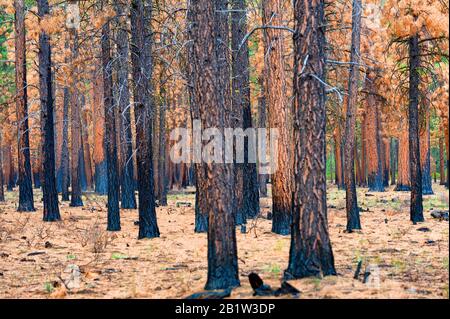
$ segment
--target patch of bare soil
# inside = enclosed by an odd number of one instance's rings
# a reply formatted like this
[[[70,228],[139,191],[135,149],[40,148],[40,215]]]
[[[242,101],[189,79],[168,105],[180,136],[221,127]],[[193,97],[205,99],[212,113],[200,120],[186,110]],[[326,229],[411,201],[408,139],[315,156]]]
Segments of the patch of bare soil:
[[[133,223],[138,219],[137,210],[121,211],[122,232],[106,233],[106,205],[104,197],[88,194],[84,197],[86,208],[69,208],[67,203],[61,203],[62,223],[42,223],[42,203],[37,203],[37,213],[16,213],[18,193],[7,193],[7,203],[0,203],[0,298],[183,298],[204,288],[207,272],[207,255],[206,234],[194,234],[194,193],[190,190],[169,195],[169,206],[157,208],[161,238],[137,241],[138,226]],[[338,276],[321,279],[311,278],[289,282],[301,291],[299,298],[448,298],[449,262],[449,221],[440,221],[431,217],[431,211],[439,209],[448,210],[448,191],[440,185],[434,185],[435,195],[425,197],[425,223],[413,226],[409,221],[409,193],[390,192],[367,194],[367,189],[358,189],[363,231],[355,233],[345,234],[345,193],[330,185],[328,198],[329,212],[329,226]],[[248,223],[246,235],[237,230],[241,286],[232,292],[231,298],[253,298],[253,293],[247,278],[248,273],[256,272],[271,286],[278,288],[288,261],[290,238],[271,234],[271,221],[264,218],[270,210],[270,199],[261,199],[262,217]],[[372,270],[368,282],[362,283],[365,270],[369,265]],[[353,278],[359,261],[362,265],[359,280]]]

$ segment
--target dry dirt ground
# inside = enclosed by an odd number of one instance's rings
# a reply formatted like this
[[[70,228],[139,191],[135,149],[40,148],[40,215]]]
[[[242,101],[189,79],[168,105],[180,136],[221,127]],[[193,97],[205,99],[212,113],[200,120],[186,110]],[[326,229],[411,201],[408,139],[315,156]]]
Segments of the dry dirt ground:
[[[183,298],[203,289],[206,280],[207,266],[206,259],[207,253],[206,234],[194,234],[194,199],[193,190],[169,194],[169,206],[157,208],[161,238],[137,241],[137,211],[122,211],[122,232],[106,233],[105,198],[90,194],[84,196],[85,208],[69,208],[67,202],[61,205],[62,222],[45,224],[41,221],[42,203],[37,203],[37,213],[19,213],[15,212],[18,193],[7,193],[7,203],[0,203],[0,298]],[[413,226],[409,221],[408,193],[386,192],[366,196],[367,189],[358,189],[363,231],[350,234],[344,233],[345,227],[344,193],[329,185],[329,226],[338,276],[298,280],[290,283],[301,291],[299,298],[449,298],[449,223],[431,218],[430,213],[433,209],[448,209],[449,202],[448,191],[440,185],[434,185],[435,195],[425,197],[425,223]],[[232,292],[231,298],[254,298],[246,276],[251,272],[257,272],[271,286],[278,287],[288,260],[290,239],[270,233],[271,222],[264,218],[270,210],[270,200],[261,199],[262,218],[249,222],[246,235],[237,230],[241,287]],[[362,261],[362,274],[367,265],[375,265],[373,273],[378,274],[367,285],[353,278],[358,261]],[[74,264],[80,268],[80,282],[67,280],[73,272]],[[181,202],[191,203],[190,207]],[[63,282],[68,282],[68,289]]]

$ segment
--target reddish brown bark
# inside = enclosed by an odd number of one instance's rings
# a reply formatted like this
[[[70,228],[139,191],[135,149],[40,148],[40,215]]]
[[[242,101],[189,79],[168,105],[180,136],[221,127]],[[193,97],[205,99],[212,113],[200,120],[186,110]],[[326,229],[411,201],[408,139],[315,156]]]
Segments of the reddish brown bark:
[[[272,227],[272,231],[277,234],[286,235],[290,233],[291,215],[292,179],[293,174],[292,169],[292,150],[291,113],[287,99],[286,88],[286,76],[284,68],[284,57],[285,51],[283,31],[272,29],[266,29],[264,38],[265,42],[265,67],[266,93],[268,112],[268,121],[270,129],[278,129],[278,158],[276,159],[278,166],[277,170],[272,176],[272,212],[273,216]],[[263,0],[263,20],[264,24],[279,26],[283,24],[284,1],[278,0]]]

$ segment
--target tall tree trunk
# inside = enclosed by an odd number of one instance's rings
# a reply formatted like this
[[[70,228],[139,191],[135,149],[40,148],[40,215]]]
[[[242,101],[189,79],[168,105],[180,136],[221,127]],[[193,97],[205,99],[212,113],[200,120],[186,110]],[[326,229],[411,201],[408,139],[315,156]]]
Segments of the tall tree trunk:
[[[63,123],[62,134],[61,157],[61,185],[62,201],[69,201],[70,171],[69,145],[69,113],[70,93],[70,89],[66,86],[63,90]]]
[[[363,187],[367,187],[367,139],[366,128],[367,124],[366,119],[366,114],[364,113],[362,117],[361,126],[361,182],[360,186]]]
[[[248,41],[243,41],[247,31],[247,6],[245,0],[232,0],[232,42],[232,50],[233,54],[232,67],[233,114],[240,120],[233,122],[233,127],[240,128],[246,130],[253,127],[252,120],[250,98],[250,67]],[[246,218],[255,218],[259,213],[259,192],[257,170],[256,163],[249,163],[249,151],[255,151],[249,149],[249,136],[244,137],[244,164],[239,163],[235,166],[236,176],[236,190],[242,182],[242,205],[237,212],[237,216],[242,215],[242,220],[237,219],[237,223],[241,222],[245,222]],[[242,177],[242,181],[238,179]]]
[[[82,123],[82,135],[83,147],[84,169],[84,173],[86,184],[87,189],[92,190],[93,186],[93,177],[91,161],[91,153],[89,139],[89,130],[88,111],[85,106],[85,102],[83,102],[82,113],[81,117]]]
[[[28,212],[35,211],[33,199],[32,178],[30,154],[28,115],[27,87],[26,70],[26,46],[24,0],[14,0],[15,14],[15,48],[16,52],[15,56],[16,76],[16,108],[18,128],[18,147],[19,199],[18,212]]]
[[[188,64],[187,69],[189,82],[188,87],[191,121],[194,130],[194,121],[196,122],[201,121],[199,101],[198,101],[194,90],[194,86],[199,80],[200,75],[197,71],[194,66],[198,62],[196,53],[196,49],[193,44],[199,35],[199,26],[196,20],[196,11],[193,9],[191,4],[188,9],[187,16],[187,25],[189,39],[188,48]],[[206,200],[205,187],[203,182],[202,163],[194,159],[195,181],[196,185],[195,204],[195,233],[208,232],[208,210],[206,206]],[[172,184],[173,164],[170,160],[169,165],[169,179],[171,185]],[[193,142],[201,142],[201,136],[193,135]],[[202,154],[193,154],[194,157],[200,155]]]
[[[342,143],[342,137],[340,128],[339,123],[338,123],[334,131],[335,151],[335,159],[336,183],[338,187],[338,189],[344,189],[345,185],[344,180],[344,172],[342,162],[343,164]]]
[[[128,68],[129,42],[127,31],[127,19],[122,16],[126,13],[125,5],[118,0],[115,4],[115,11],[118,16],[117,45],[117,59],[116,64],[119,97],[118,100],[120,116],[120,142],[121,166],[120,170],[121,174],[121,207],[124,209],[137,209],[134,186],[134,179],[133,174],[134,170],[133,151],[130,98],[128,78],[129,71]]]
[[[420,150],[420,161],[422,176],[422,191],[423,195],[430,195],[434,194],[432,189],[431,166],[431,159],[430,136],[430,114],[429,105],[427,105],[427,102],[422,102],[422,106],[424,107],[423,114],[424,119],[419,122],[423,125],[419,128]]]
[[[226,0],[198,0],[190,3],[189,8],[192,23],[195,27],[190,29],[190,38],[193,42],[190,52],[191,73],[195,75],[192,82],[195,102],[199,111],[202,127],[219,129],[223,137],[225,127],[231,126],[230,114],[231,104],[229,86],[225,85],[229,78],[228,61],[225,54],[228,50],[228,9]],[[223,157],[221,162],[209,161],[202,161],[196,173],[202,175],[200,186],[205,197],[202,207],[208,214],[208,277],[205,289],[209,290],[231,288],[240,285],[238,272],[237,251],[233,194],[234,177],[233,164],[223,163]],[[207,145],[205,140],[202,145]]]
[[[259,80],[259,84],[261,89],[261,95],[258,99],[258,128],[262,129],[266,129],[267,125],[267,115],[266,107],[267,109],[266,96],[266,92],[264,86],[265,83],[264,76],[260,76]],[[261,197],[267,197],[267,190],[268,174],[262,174],[260,171],[258,175],[259,179],[259,191]],[[267,163],[262,163],[265,164]]]
[[[389,138],[386,137],[382,138],[383,158],[383,183],[384,187],[388,187],[389,186],[390,168],[390,143]]]
[[[332,249],[328,231],[326,188],[326,123],[325,88],[316,78],[325,79],[325,59],[324,0],[294,0],[294,17],[295,21],[294,50],[294,128],[295,150],[293,208],[293,218],[289,264],[285,274],[286,278],[301,278],[311,276],[332,275],[336,274]]]
[[[58,195],[56,187],[55,167],[54,126],[53,109],[54,109],[52,73],[51,66],[51,53],[50,40],[49,35],[42,30],[39,37],[39,51],[38,55],[39,59],[40,98],[41,106],[41,134],[42,148],[41,152],[42,156],[42,169],[45,173],[42,180],[43,184],[43,201],[44,205],[43,216],[43,221],[56,221],[61,220],[58,203]],[[49,14],[49,5],[47,0],[37,0],[39,18]]]
[[[410,218],[413,223],[422,222],[424,221],[423,210],[422,187],[422,175],[420,161],[419,112],[418,110],[419,102],[419,91],[420,77],[419,73],[420,61],[420,52],[418,34],[409,39],[409,141],[411,192]]]
[[[368,94],[366,101],[366,134],[368,148],[366,147],[368,164],[368,181],[369,191],[376,192],[384,192],[382,166],[382,143],[380,133],[380,125],[379,102],[376,96],[375,87],[375,76],[372,72],[367,75],[366,83]]]
[[[102,53],[102,62],[104,91],[105,125],[105,130],[104,143],[106,151],[106,156],[108,183],[108,202],[107,206],[108,210],[107,227],[107,231],[118,231],[121,229],[120,222],[119,195],[120,189],[119,178],[118,174],[119,170],[117,159],[117,138],[115,112],[115,104],[113,100],[112,60],[110,50],[110,25],[107,21],[102,28],[102,37],[101,41]]]
[[[394,138],[391,138],[390,140],[391,160],[390,165],[391,185],[396,185],[396,173],[398,169],[398,155],[399,149],[398,140]]]
[[[152,129],[152,118],[154,107],[154,101],[152,100],[153,90],[150,82],[152,78],[153,70],[153,63],[151,54],[152,38],[151,24],[152,6],[152,0],[132,0],[131,7],[131,20],[132,42],[131,48],[133,69],[134,99],[135,105],[137,153],[138,177],[138,186],[139,196],[138,200],[139,214],[139,239],[159,237],[159,230],[156,216],[153,172]]]
[[[409,143],[408,128],[406,127],[401,129],[399,139],[399,145],[398,168],[398,174],[397,185],[394,191],[410,191],[411,189],[410,175],[409,154]]]
[[[101,70],[98,66],[98,62],[96,62],[96,66],[93,75],[93,98],[94,102],[92,106],[93,122],[94,134],[93,138],[94,142],[94,146],[93,155],[95,171],[94,177],[95,191],[98,194],[103,195],[107,195],[107,171],[105,153],[104,145],[105,125],[105,120],[103,94],[104,87]]]
[[[358,87],[360,75],[359,69],[360,57],[361,20],[362,9],[361,0],[353,0],[352,23],[351,63],[349,77],[346,121],[345,138],[345,175],[346,197],[347,226],[346,228],[347,232],[351,232],[355,229],[361,229],[357,199],[355,176],[355,158],[354,153],[355,145],[356,111],[358,100]]]
[[[441,137],[439,139],[439,155],[440,175],[440,185],[446,185],[447,180],[445,174],[445,164],[444,143],[444,139],[445,138]]]
[[[166,160],[167,160],[166,155],[167,151],[166,142],[166,110],[168,101],[167,100],[167,94],[163,75],[166,76],[165,71],[160,73],[162,74],[160,81],[160,93],[161,103],[159,109],[159,135],[158,164],[159,168],[158,173],[159,197],[159,204],[162,206],[167,206],[167,188],[166,167],[167,165]]]
[[[78,66],[73,66],[73,81],[70,94],[71,124],[71,198],[70,207],[78,207],[83,206],[82,197],[81,199],[82,192],[81,183],[83,154],[82,150],[81,127],[80,105],[78,87],[77,89],[78,77]],[[70,40],[71,48],[71,58],[70,63],[74,64],[78,56],[78,33],[76,29],[71,29],[70,32],[71,42]]]
[[[282,235],[288,235],[290,231],[291,218],[292,174],[292,133],[290,129],[292,117],[286,96],[286,75],[284,69],[284,55],[285,53],[283,31],[272,29],[265,29],[265,51],[267,55],[265,67],[266,91],[267,95],[269,127],[272,129],[278,129],[278,137],[279,135],[277,158],[271,160],[277,162],[278,168],[272,176],[272,194],[273,210],[272,232]],[[283,5],[284,1],[278,0],[263,0],[263,20],[264,24],[279,26],[283,24],[282,14],[284,10]]]
[[[16,186],[15,179],[14,161],[12,153],[12,144],[11,146],[12,141],[8,141],[6,149],[7,157],[7,164],[8,162],[7,170],[7,174],[8,178],[7,179],[7,191],[13,191],[14,187]]]

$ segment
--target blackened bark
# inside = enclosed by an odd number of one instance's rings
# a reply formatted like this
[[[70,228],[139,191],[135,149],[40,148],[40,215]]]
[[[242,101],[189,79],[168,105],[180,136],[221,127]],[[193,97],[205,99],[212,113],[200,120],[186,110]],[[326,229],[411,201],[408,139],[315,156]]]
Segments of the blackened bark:
[[[293,222],[291,232],[291,244],[288,268],[285,272],[285,278],[301,278],[310,276],[335,275],[334,257],[328,232],[326,188],[326,123],[325,88],[316,78],[324,79],[325,73],[324,0],[294,0],[295,31],[294,40],[294,133],[295,146],[293,208]],[[304,63],[307,57],[308,61]]]
[[[161,103],[159,109],[159,132],[158,155],[159,153],[158,162],[158,175],[159,197],[159,202],[160,206],[167,206],[167,196],[168,190],[167,186],[166,169],[166,155],[167,151],[166,142],[166,118],[167,98],[167,94],[165,84],[165,79],[162,78],[163,75],[166,76],[165,72],[161,71],[160,88],[160,95]]]
[[[14,0],[15,14],[15,48],[16,52],[15,56],[16,76],[16,107],[18,131],[18,169],[19,177],[18,181],[19,187],[19,199],[18,212],[28,212],[35,211],[33,200],[32,177],[30,157],[29,135],[28,114],[27,82],[26,75],[26,49],[24,0]]]
[[[199,80],[199,75],[194,65],[199,62],[193,42],[200,36],[199,31],[199,26],[198,21],[194,20],[196,12],[193,8],[194,5],[190,5],[187,14],[187,26],[189,39],[188,48],[188,56],[187,71],[189,82],[188,87],[191,120],[192,124],[194,120],[201,120],[200,115],[199,102],[194,91],[194,86]],[[195,185],[196,189],[195,198],[195,232],[199,233],[208,232],[208,211],[205,206],[206,196],[206,191],[203,182],[202,165],[194,160]],[[199,143],[202,136],[193,136],[193,141]],[[174,170],[170,170],[169,176],[172,176]],[[169,168],[174,166],[171,162]]]
[[[360,73],[359,71],[360,53],[361,25],[361,19],[362,9],[361,0],[353,0],[352,23],[351,63],[349,77],[348,92],[345,137],[345,180],[346,194],[347,232],[351,232],[356,229],[361,229],[361,225],[360,221],[356,190],[355,174],[354,170],[355,164],[355,140],[356,118],[356,111],[358,100],[358,89]]]
[[[446,181],[447,181],[445,174],[445,164],[444,143],[444,139],[445,138],[441,137],[439,139],[439,157],[440,177],[440,185],[446,185]]]
[[[110,26],[108,21],[102,26],[102,37],[101,41],[102,51],[102,66],[103,70],[105,121],[105,133],[104,140],[106,152],[106,156],[108,183],[108,206],[107,230],[112,231],[118,231],[121,229],[120,222],[119,195],[120,188],[118,173],[117,148],[117,139],[115,115],[115,104],[113,100],[112,62],[110,50]]]
[[[420,52],[418,34],[409,38],[409,109],[409,141],[411,192],[410,218],[413,223],[422,222],[424,221],[423,210],[422,187],[422,175],[420,162],[419,121],[419,114],[418,110],[419,100],[419,89],[420,77],[419,73],[420,61]]]
[[[127,21],[124,15],[126,11],[125,6],[120,0],[114,3],[116,13],[118,17],[117,44],[117,59],[116,64],[118,87],[118,101],[120,116],[120,148],[121,166],[120,170],[121,174],[121,208],[126,209],[136,209],[136,203],[133,174],[134,170],[132,134],[129,85],[128,80],[129,71],[128,68],[129,42],[127,30]]]
[[[244,0],[232,0],[232,49],[233,54],[232,65],[232,74],[233,114],[239,119],[234,121],[233,126],[245,130],[253,127],[252,120],[250,98],[250,69],[248,41],[243,42],[244,38],[247,33],[247,7]],[[249,141],[249,137],[244,137],[244,163],[235,165],[235,171],[239,171],[235,178],[242,178],[242,204],[240,208],[237,212],[237,216],[241,215],[242,220],[237,219],[237,223],[245,223],[246,218],[255,218],[259,213],[259,192],[256,163],[248,163]],[[236,189],[241,185],[236,184]]]
[[[398,153],[399,149],[398,140],[394,138],[391,138],[390,141],[391,145],[390,148],[391,154],[390,158],[391,158],[390,168],[391,174],[390,172],[391,180],[391,185],[396,185],[396,174],[398,167]]]
[[[15,175],[14,162],[12,152],[12,145],[10,144],[8,144],[6,148],[6,151],[8,159],[7,158],[8,166],[8,172],[7,187],[7,191],[13,191],[14,187],[16,186],[15,179]]]
[[[51,51],[49,35],[42,30],[39,37],[39,51],[38,55],[39,59],[40,98],[41,104],[41,117],[42,171],[44,172],[42,180],[44,210],[43,211],[43,221],[56,221],[61,220],[58,203],[58,195],[56,187],[55,166],[55,149],[54,144],[55,140],[54,131],[54,104],[52,83],[51,60]],[[49,13],[49,5],[47,0],[37,0],[38,10],[38,14],[41,19],[43,17]]]
[[[432,189],[431,166],[431,159],[430,136],[430,112],[428,103],[426,101],[422,101],[422,106],[424,109],[422,113],[423,115],[423,120],[419,121],[420,125],[419,131],[420,149],[421,154],[420,157],[420,162],[422,174],[422,195],[430,195],[434,194]]]
[[[61,185],[62,201],[69,201],[70,172],[69,151],[68,142],[69,144],[69,110],[70,96],[70,92],[68,87],[64,87],[63,92],[63,127],[62,134],[61,159]]]
[[[262,128],[266,129],[267,114],[266,107],[267,107],[264,84],[265,82],[263,75],[259,78],[260,92],[261,96],[258,99],[258,128]],[[262,174],[260,171],[258,175],[259,179],[259,191],[261,197],[267,197],[267,190],[268,174]]]
[[[224,134],[224,128],[230,127],[231,122],[229,117],[231,105],[229,87],[226,83],[229,78],[228,62],[225,55],[228,49],[227,16],[227,1],[219,0],[212,1],[206,0],[190,1],[189,9],[191,20],[190,37],[193,41],[190,53],[191,73],[195,75],[192,82],[196,106],[198,107],[203,128],[216,127]],[[233,192],[234,176],[233,165],[221,163],[208,163],[204,161],[198,165],[197,173],[202,175],[201,185],[205,197],[202,207],[208,214],[208,279],[205,288],[209,290],[231,288],[239,285],[236,236],[235,229],[235,217],[233,209]]]
[[[367,149],[366,147],[368,164],[368,181],[369,191],[374,192],[384,192],[382,166],[382,143],[380,133],[380,109],[379,102],[376,95],[376,88],[375,84],[376,76],[375,72],[368,72],[366,79],[366,85],[368,93],[366,100],[366,127]]]
[[[78,80],[78,67],[74,65],[73,76],[73,83],[71,88],[70,97],[71,121],[71,198],[70,207],[78,207],[83,206],[81,183],[83,154],[82,150],[81,127],[80,107],[79,94],[77,86]],[[74,63],[78,56],[78,33],[76,29],[70,29],[70,35],[71,39],[70,43],[71,47],[71,63]]]
[[[131,48],[133,69],[134,95],[136,126],[138,186],[139,196],[138,202],[139,212],[139,239],[159,237],[159,232],[156,214],[155,203],[153,169],[152,132],[152,119],[154,108],[154,102],[152,99],[153,89],[150,82],[152,77],[153,69],[153,63],[151,55],[152,35],[151,28],[152,0],[132,0],[131,5],[131,23],[132,43]]]

